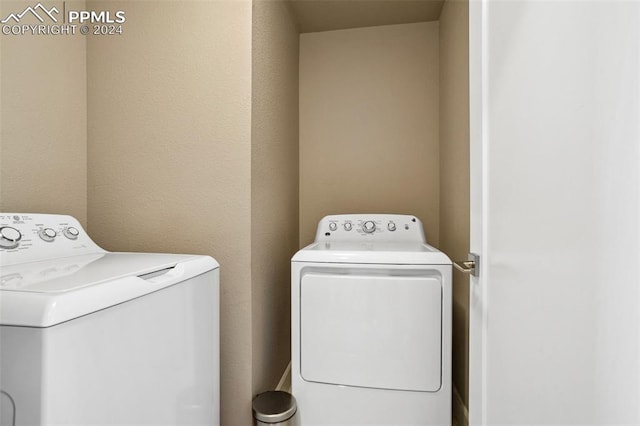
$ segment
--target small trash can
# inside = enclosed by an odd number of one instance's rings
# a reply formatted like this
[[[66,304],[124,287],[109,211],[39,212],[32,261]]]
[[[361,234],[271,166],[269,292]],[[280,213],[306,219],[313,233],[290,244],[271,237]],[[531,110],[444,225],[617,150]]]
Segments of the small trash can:
[[[297,409],[297,405],[294,397],[290,393],[282,391],[268,391],[257,395],[252,402],[254,422],[254,426],[299,426],[299,416],[296,415]]]

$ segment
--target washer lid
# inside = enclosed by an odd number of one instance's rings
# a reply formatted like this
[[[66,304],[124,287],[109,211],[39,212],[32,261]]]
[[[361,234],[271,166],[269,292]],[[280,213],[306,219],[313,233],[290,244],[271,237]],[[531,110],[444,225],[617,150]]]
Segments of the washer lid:
[[[110,307],[178,283],[219,267],[217,261],[207,256],[134,253],[99,253],[5,266],[0,270],[0,325],[47,327]]]
[[[386,241],[366,242],[362,241],[354,242],[335,241],[337,242],[316,242],[302,249],[295,254],[292,261],[299,262],[342,263],[373,264],[431,265],[441,264],[450,266],[451,260],[442,252],[428,244],[413,242],[392,242]]]

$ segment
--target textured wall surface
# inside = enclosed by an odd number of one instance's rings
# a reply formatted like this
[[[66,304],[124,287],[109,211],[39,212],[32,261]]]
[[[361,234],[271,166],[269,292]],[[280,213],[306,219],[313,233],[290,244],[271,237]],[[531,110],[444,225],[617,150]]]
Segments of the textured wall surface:
[[[302,34],[300,49],[300,244],[305,245],[312,241],[318,221],[327,214],[348,213],[389,213],[414,214],[424,222],[428,242],[438,245],[439,217],[438,64],[438,22],[429,22]]]
[[[466,255],[468,196],[463,196],[468,175],[463,156],[468,133],[465,111],[466,5],[462,2],[446,0],[440,23],[408,24],[299,35],[286,8],[281,1],[254,0],[239,0],[184,2],[89,1],[88,8],[126,11],[125,33],[116,37],[3,37],[0,46],[0,210],[74,214],[105,249],[121,251],[183,252],[213,255],[221,264],[222,412],[224,424],[249,424],[251,395],[274,386],[289,358],[289,260],[298,247],[312,241],[317,221],[326,214],[350,212],[382,212],[416,214],[424,221],[428,240],[456,258]],[[467,372],[466,285],[457,278],[454,288],[454,380],[466,403]],[[0,2],[1,16],[24,9],[25,2]],[[83,10],[85,2],[66,2],[67,6]]]
[[[445,0],[440,19],[440,192],[440,248],[454,260],[466,259],[469,248],[469,84],[468,2],[464,0]],[[468,407],[468,389],[469,281],[468,277],[454,270],[453,281],[453,381],[464,402]]]
[[[125,33],[119,37],[90,37],[88,41],[88,201],[89,233],[108,250],[192,253],[212,255],[221,263],[221,362],[222,422],[227,425],[242,425],[251,423],[251,273],[250,269],[251,195],[251,1],[89,2],[93,8],[125,9],[127,16]]]
[[[0,41],[0,211],[71,214],[86,226],[87,212],[86,117],[86,58],[85,54],[86,38],[81,35],[8,35],[2,34]],[[21,13],[29,4],[23,1],[4,1],[0,2],[0,16],[4,18],[11,13]],[[41,24],[34,16],[26,15],[21,24]],[[69,7],[84,8],[84,1],[66,1]]]
[[[251,161],[251,247],[253,350],[252,364],[254,394],[274,388],[290,359],[290,260],[298,247],[298,56],[299,36],[284,2],[256,0],[253,7],[252,58],[252,138]]]

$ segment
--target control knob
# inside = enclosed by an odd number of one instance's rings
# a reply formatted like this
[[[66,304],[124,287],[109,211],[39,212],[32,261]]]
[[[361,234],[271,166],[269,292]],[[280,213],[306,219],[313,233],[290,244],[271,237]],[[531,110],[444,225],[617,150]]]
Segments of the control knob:
[[[65,229],[64,228],[63,235],[66,237],[72,240],[74,240],[78,238],[79,232],[77,228],[73,227],[69,227]]]
[[[394,231],[396,230],[396,226],[394,222],[390,221],[388,224],[388,230],[390,231]]]
[[[8,249],[12,249],[17,247],[23,235],[16,229],[12,227],[6,226],[4,227],[0,227],[0,248]]]
[[[337,228],[337,224],[335,222],[331,222],[329,225],[330,232],[331,231],[336,231]]]
[[[56,231],[51,228],[44,228],[38,232],[39,237],[43,240],[47,242],[50,242],[55,241],[54,240],[57,235]]]
[[[345,222],[343,226],[345,230],[346,231],[350,231],[352,228],[352,223],[350,222]]]
[[[363,231],[366,233],[372,233],[376,230],[376,226],[375,222],[371,221],[365,221],[362,226]]]

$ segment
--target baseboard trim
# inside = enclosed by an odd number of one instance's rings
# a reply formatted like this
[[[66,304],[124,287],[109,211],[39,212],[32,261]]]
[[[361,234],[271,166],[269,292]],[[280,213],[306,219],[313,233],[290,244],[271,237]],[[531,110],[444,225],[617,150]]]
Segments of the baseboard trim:
[[[469,426],[468,414],[468,410],[463,401],[456,387],[453,386],[452,413],[455,420],[454,424],[458,426]]]
[[[291,393],[291,361],[290,361],[285,369],[281,378],[276,387],[276,391],[277,390],[285,391]]]

